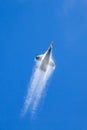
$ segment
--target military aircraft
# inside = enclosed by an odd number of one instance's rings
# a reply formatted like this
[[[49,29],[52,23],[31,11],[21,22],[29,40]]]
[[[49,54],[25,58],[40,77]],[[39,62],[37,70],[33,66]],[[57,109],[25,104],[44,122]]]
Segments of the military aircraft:
[[[40,61],[37,67],[43,71],[45,72],[46,71],[48,66],[54,67],[55,69],[55,64],[52,58],[52,53],[53,45],[54,43],[52,41],[48,49],[44,54],[36,56],[35,60],[36,59],[38,61]]]

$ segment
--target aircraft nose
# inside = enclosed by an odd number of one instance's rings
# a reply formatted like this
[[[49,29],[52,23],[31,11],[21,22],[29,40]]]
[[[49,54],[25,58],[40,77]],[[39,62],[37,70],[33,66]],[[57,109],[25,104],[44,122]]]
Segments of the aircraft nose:
[[[54,44],[54,42],[52,40],[50,47],[52,48]]]

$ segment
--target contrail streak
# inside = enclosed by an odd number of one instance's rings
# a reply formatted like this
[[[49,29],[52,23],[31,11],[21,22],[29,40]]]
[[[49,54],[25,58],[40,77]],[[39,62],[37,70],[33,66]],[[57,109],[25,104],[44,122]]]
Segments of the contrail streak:
[[[36,67],[38,65],[36,64],[34,71],[31,77],[30,85],[28,86],[27,95],[25,99],[24,107],[22,115],[23,114],[24,116],[27,111],[29,107],[30,108],[33,114],[34,112],[35,114],[35,111],[39,103],[45,89],[47,82],[51,75],[54,69],[54,68],[48,65],[47,68],[46,72],[45,72],[40,69]]]

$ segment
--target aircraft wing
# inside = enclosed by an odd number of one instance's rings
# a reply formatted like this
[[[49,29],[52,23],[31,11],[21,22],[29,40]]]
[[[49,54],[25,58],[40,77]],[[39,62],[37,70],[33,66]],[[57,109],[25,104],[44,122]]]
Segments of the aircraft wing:
[[[49,63],[50,66],[55,67],[55,64],[53,60],[51,59]]]
[[[42,59],[43,55],[44,54],[40,55],[39,55],[34,58],[39,61]]]

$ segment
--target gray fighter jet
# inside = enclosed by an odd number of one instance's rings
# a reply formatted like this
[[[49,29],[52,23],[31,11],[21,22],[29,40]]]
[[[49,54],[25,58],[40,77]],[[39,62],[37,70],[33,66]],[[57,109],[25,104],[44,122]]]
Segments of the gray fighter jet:
[[[46,71],[48,66],[48,65],[55,68],[55,64],[52,58],[52,53],[53,43],[52,41],[48,49],[44,54],[36,56],[36,60],[39,61],[40,61],[37,67],[43,71]]]

